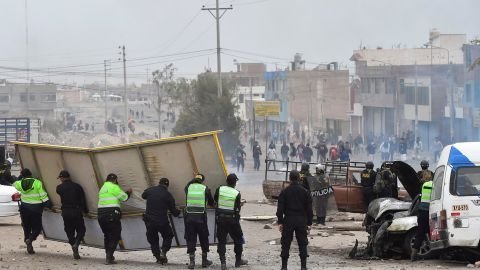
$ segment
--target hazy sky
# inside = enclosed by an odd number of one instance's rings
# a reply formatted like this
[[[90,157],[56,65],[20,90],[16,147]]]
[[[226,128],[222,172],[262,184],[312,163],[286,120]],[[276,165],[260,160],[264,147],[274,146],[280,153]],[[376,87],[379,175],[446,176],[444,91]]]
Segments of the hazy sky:
[[[47,69],[51,72],[31,74],[38,81],[53,81],[63,83],[94,81],[103,82],[103,59],[118,60],[118,45],[126,45],[128,81],[142,82],[146,80],[147,70],[157,69],[170,62],[174,62],[180,76],[192,77],[209,65],[216,71],[215,45],[215,19],[206,11],[200,11],[202,5],[214,7],[215,1],[207,0],[28,0],[30,69]],[[227,12],[221,22],[222,47],[225,53],[222,57],[222,66],[224,71],[234,70],[233,59],[243,62],[268,62],[270,69],[286,66],[295,53],[302,53],[305,59],[313,64],[337,61],[344,65],[354,65],[348,59],[361,44],[372,47],[381,46],[387,48],[400,43],[409,47],[420,46],[427,41],[430,28],[438,28],[441,33],[465,33],[470,40],[480,35],[480,1],[476,0],[264,0],[222,0],[221,6],[233,5],[233,10]],[[25,0],[0,0],[0,66],[25,68]],[[25,78],[25,72],[0,69],[0,78]],[[121,63],[112,63],[113,82],[120,82]],[[90,73],[65,76],[59,72],[81,71]],[[75,67],[87,64],[93,65]]]

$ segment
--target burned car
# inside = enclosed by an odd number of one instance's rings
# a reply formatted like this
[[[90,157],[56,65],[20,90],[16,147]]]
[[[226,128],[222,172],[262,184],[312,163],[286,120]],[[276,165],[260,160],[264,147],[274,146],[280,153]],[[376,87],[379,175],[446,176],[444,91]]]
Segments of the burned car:
[[[414,199],[411,203],[392,198],[381,198],[374,200],[370,203],[364,223],[366,230],[369,234],[366,250],[361,254],[357,252],[355,247],[355,252],[351,252],[351,256],[360,257],[398,257],[409,256],[411,252],[411,248],[414,241],[417,225],[417,209],[420,201],[421,183],[414,169],[409,165],[401,161],[394,161],[387,164],[390,169],[398,178],[407,192]],[[418,255],[421,258],[427,258],[433,256],[433,252],[428,245],[428,241],[424,241]]]
[[[335,202],[336,210],[343,212],[360,213],[366,213],[368,208],[363,193],[363,189],[360,183],[360,174],[365,168],[365,162],[347,161],[349,162],[333,161],[328,161],[324,163],[327,174],[329,177],[333,191],[333,198]],[[276,200],[281,191],[289,185],[288,176],[288,171],[300,168],[301,162],[289,161],[277,162],[284,168],[277,170],[270,170],[266,167],[265,178],[263,185],[263,192],[266,198],[270,200]],[[401,201],[410,201],[411,199],[408,193],[403,187],[399,187],[398,196]],[[315,163],[310,163],[310,167],[314,167]]]

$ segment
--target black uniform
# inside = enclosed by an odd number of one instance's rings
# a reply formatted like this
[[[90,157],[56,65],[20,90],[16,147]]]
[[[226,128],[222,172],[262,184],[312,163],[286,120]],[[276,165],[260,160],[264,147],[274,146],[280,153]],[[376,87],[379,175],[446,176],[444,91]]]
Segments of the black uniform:
[[[312,211],[312,198],[309,191],[304,188],[300,182],[292,182],[288,187],[281,192],[279,196],[276,215],[278,219],[278,224],[283,226],[281,241],[282,246],[281,257],[286,260],[288,259],[290,247],[293,237],[294,231],[295,233],[299,248],[300,258],[306,259],[308,257],[307,248],[308,243],[307,234],[307,226],[312,225],[313,212]]]
[[[311,173],[308,171],[300,171],[300,175],[301,181],[302,186],[309,191],[310,191],[310,188],[308,180],[309,177],[313,177]]]
[[[185,238],[187,242],[187,253],[189,254],[194,253],[196,249],[197,237],[198,236],[203,253],[209,252],[209,233],[207,219],[207,213],[200,214],[192,213],[187,213],[186,210],[184,214],[185,228]],[[210,190],[208,187],[205,190],[205,197],[207,205],[213,207],[215,203]],[[194,179],[189,182],[185,188],[185,193],[188,194],[188,188],[190,184],[195,183],[203,183],[198,179]]]
[[[427,170],[422,170],[417,172],[418,178],[419,176],[420,181],[422,184],[426,182],[434,180],[433,179],[434,174],[431,170],[425,169]]]
[[[227,235],[231,235],[230,236],[234,242],[234,251],[236,255],[237,260],[241,259],[242,254],[243,250],[243,242],[244,244],[243,232],[240,223],[241,194],[239,193],[236,198],[234,206],[235,212],[234,214],[222,212],[222,210],[217,208],[216,213],[217,234],[218,242],[217,251],[220,257],[225,256],[226,250]],[[214,197],[215,200],[218,204],[219,198],[219,187],[216,191]]]
[[[373,191],[373,187],[375,183],[376,176],[376,172],[372,169],[366,169],[361,172],[361,184],[363,188],[363,193],[364,197],[367,207],[374,198],[375,200],[375,195]]]
[[[167,215],[169,210],[173,216],[178,217],[180,212],[175,206],[175,200],[165,185],[160,185],[148,188],[142,193],[142,198],[146,200],[146,210],[144,216],[144,220],[146,228],[146,233],[147,239],[151,246],[152,253],[156,257],[160,256],[159,236],[157,235],[160,233],[163,239],[162,250],[165,253],[170,250],[172,241],[174,235]]]
[[[59,195],[61,199],[62,206],[61,206],[63,221],[64,219],[64,229],[67,235],[70,245],[78,244],[82,241],[86,231],[85,225],[83,217],[83,213],[88,213],[88,210],[86,202],[83,188],[77,183],[75,183],[70,180],[64,180],[64,182],[57,186],[56,191]]]
[[[397,184],[396,175],[392,173],[389,169],[384,169],[377,173],[375,183],[373,189],[375,194],[376,193],[378,197],[379,198],[398,198],[398,189]]]

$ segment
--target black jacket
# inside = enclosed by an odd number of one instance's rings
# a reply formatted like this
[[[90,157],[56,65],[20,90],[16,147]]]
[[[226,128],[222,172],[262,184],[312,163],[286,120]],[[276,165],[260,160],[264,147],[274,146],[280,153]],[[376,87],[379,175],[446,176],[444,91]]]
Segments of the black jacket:
[[[88,213],[88,209],[83,188],[77,183],[76,183],[71,180],[65,180],[64,182],[57,186],[56,191],[59,195],[61,199],[62,206],[61,207],[62,211],[62,215],[73,215],[75,216],[82,215],[82,213]]]
[[[241,194],[239,193],[236,198],[235,201],[234,207],[235,211],[235,214],[233,215],[226,215],[222,214],[217,211],[216,214],[217,214],[217,218],[221,219],[224,218],[233,218],[237,220],[241,219],[240,218],[241,202]],[[218,208],[219,195],[219,191],[220,187],[218,187],[215,192],[214,199],[216,203],[216,204]]]
[[[175,217],[179,216],[180,212],[175,206],[175,200],[171,194],[164,185],[158,185],[147,189],[143,192],[142,197],[146,202],[145,221],[150,221],[160,225],[168,224],[168,210]]]
[[[292,182],[288,187],[281,192],[278,199],[277,210],[276,215],[278,219],[278,224],[302,224],[311,225],[312,223],[313,212],[312,211],[312,198],[310,192],[303,187],[300,182]]]

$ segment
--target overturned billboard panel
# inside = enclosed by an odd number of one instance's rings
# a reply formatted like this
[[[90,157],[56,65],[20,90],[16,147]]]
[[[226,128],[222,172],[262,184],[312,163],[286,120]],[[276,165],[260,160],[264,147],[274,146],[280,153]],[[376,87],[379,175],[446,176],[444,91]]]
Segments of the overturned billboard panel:
[[[68,170],[73,181],[80,184],[84,189],[89,212],[85,221],[87,229],[85,240],[87,245],[99,247],[103,246],[103,235],[96,219],[98,197],[98,193],[104,181],[109,173],[114,173],[119,176],[118,182],[122,188],[132,188],[133,192],[129,200],[122,203],[122,240],[119,245],[121,249],[130,250],[146,249],[150,247],[145,236],[145,227],[143,223],[142,215],[145,209],[145,202],[141,197],[144,190],[149,187],[157,185],[160,178],[165,177],[170,179],[169,190],[175,198],[178,207],[185,207],[185,187],[195,174],[200,173],[205,174],[207,186],[213,191],[219,186],[225,183],[227,172],[218,139],[218,131],[204,133],[97,148],[87,148],[69,147],[15,142],[17,152],[22,168],[29,168],[35,177],[42,180],[49,197],[53,204],[53,211],[46,211],[43,217],[44,234],[47,239],[66,241],[66,236],[63,230],[63,221],[61,217],[61,203],[56,188],[60,183],[57,177],[59,172],[64,169]],[[182,218],[169,217],[175,236],[173,245],[185,246],[184,231],[184,223]],[[209,210],[210,243],[215,243],[215,222],[213,210]]]

